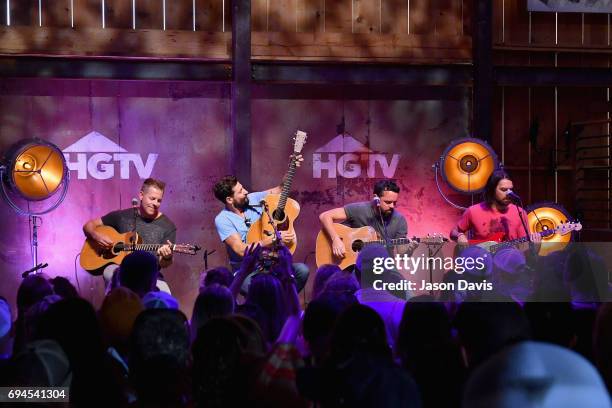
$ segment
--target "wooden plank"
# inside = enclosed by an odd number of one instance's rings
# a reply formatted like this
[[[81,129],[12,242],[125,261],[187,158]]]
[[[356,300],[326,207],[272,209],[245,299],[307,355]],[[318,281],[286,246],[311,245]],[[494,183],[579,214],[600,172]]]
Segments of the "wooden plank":
[[[382,59],[387,61],[454,62],[466,62],[471,61],[471,39],[467,37],[451,36],[450,37],[415,35],[398,36],[377,34],[357,34],[321,33],[316,35],[308,33],[297,33],[291,36],[283,35],[279,33],[252,33],[252,53],[254,58],[275,60],[279,59],[308,61],[315,60],[338,60],[349,61]]]
[[[532,44],[555,46],[555,13],[539,12],[531,12],[531,34]]]
[[[423,35],[435,33],[435,25],[431,23],[435,20],[435,9],[437,2],[437,0],[433,2],[426,0],[411,0],[409,6],[410,6],[409,15],[409,30],[410,34],[418,34]]]
[[[131,29],[133,24],[133,15],[132,0],[105,0],[105,26],[108,28],[120,28]]]
[[[42,0],[42,25],[48,27],[71,27],[71,5],[70,0],[58,0],[54,1],[50,0]],[[96,0],[87,0],[90,7],[94,7],[92,3]],[[98,10],[100,10],[100,6],[98,2]]]
[[[136,29],[163,29],[163,4],[162,0],[136,0]]]
[[[196,17],[196,30],[201,31],[208,31],[212,32],[216,31],[221,32],[225,29],[226,31],[230,31],[230,26],[224,26],[223,20],[224,16],[224,4],[223,0],[196,0],[196,9],[195,13]]]
[[[10,6],[10,20],[12,26],[39,26],[39,9],[37,0],[21,0],[19,1],[11,1]]]
[[[504,43],[522,43],[527,44],[529,41],[529,13],[527,10],[526,0],[504,0]]]
[[[382,0],[381,21],[381,32],[387,34],[396,34],[398,35],[407,34],[408,30],[408,0]]]
[[[193,30],[193,4],[192,0],[166,0],[166,29],[177,30]]]
[[[352,33],[352,0],[324,0],[324,31],[330,33]]]
[[[436,4],[437,8],[435,18],[435,33],[442,35],[461,35],[463,27],[461,14],[462,12],[461,5],[461,0],[437,0]]]
[[[505,8],[505,0],[493,0],[493,31],[492,38],[493,44],[502,44],[504,41],[504,22],[505,14],[504,16]]]
[[[252,0],[251,5],[251,23],[252,31],[259,32],[264,32],[268,31],[269,25],[269,16],[268,12],[269,8],[269,0]]]
[[[608,23],[610,20],[610,14],[594,13],[589,13],[584,15],[584,46],[608,46],[609,42]]]
[[[101,0],[74,0],[74,23],[75,27],[86,28],[84,27],[99,28],[103,27],[102,16]],[[106,25],[108,8],[105,8],[104,12],[105,22]]]
[[[297,32],[314,32],[323,30],[323,20],[324,16],[323,12],[324,0],[297,0]]]
[[[558,24],[557,33],[558,46],[582,46],[582,13],[558,13],[557,22]]]
[[[60,55],[83,56],[107,56],[130,57],[192,58],[198,60],[228,60],[230,33],[196,33],[188,31],[134,30],[86,28],[65,29],[30,27],[0,27],[0,53],[15,55],[20,54]],[[23,38],[29,38],[28,42],[24,43]]]
[[[462,0],[461,3],[462,27],[463,27],[461,35],[471,36],[473,31],[472,20],[474,6],[473,8],[473,0]]]
[[[381,4],[380,0],[353,0],[352,10],[353,16],[353,33],[380,33],[381,27]]]
[[[297,16],[296,0],[268,0],[268,31],[291,32],[296,32]]]

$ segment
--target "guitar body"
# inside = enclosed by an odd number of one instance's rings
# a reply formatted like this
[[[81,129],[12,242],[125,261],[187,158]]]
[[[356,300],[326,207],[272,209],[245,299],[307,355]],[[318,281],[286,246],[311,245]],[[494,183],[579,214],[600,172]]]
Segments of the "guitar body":
[[[343,270],[355,264],[358,253],[362,249],[365,242],[376,240],[378,239],[375,230],[371,227],[367,226],[359,228],[351,228],[341,224],[333,224],[334,229],[344,243],[346,252],[344,258],[339,258],[333,255],[332,244],[327,234],[323,230],[319,232],[316,241],[316,263],[318,268],[324,264],[333,264],[338,265]]]
[[[101,225],[96,228],[96,229],[108,236],[113,242],[113,247],[109,249],[100,248],[96,242],[89,238],[85,242],[81,251],[80,260],[81,267],[93,275],[100,276],[107,265],[114,264],[119,265],[129,252],[119,249],[134,243],[141,243],[141,239],[138,234],[133,232],[123,233],[118,233],[113,227]]]
[[[478,246],[488,251],[491,251],[491,247],[500,243],[504,241],[505,233],[501,232],[497,232],[489,235],[486,239],[480,240],[469,240],[469,244],[472,246]]]
[[[270,224],[270,220],[265,211],[262,216],[255,222],[251,226],[247,234],[247,244],[255,243],[263,239],[274,235],[274,229]],[[295,233],[294,227],[294,223],[300,212],[300,205],[294,200],[288,197],[286,203],[284,210],[284,215],[283,219],[279,221],[274,219],[274,224],[277,230],[282,231],[290,231]],[[266,196],[265,201],[273,219],[279,206],[280,194],[270,194]],[[286,246],[293,255],[297,247],[297,233],[296,239]]]

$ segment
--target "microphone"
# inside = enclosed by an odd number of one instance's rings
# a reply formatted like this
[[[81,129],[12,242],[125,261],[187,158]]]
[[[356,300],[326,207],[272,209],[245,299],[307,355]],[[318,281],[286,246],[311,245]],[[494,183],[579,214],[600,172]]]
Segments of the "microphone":
[[[520,202],[521,200],[520,196],[512,191],[513,190],[507,190],[506,197],[510,199],[511,201],[516,202]]]
[[[22,273],[22,278],[26,278],[28,276],[32,273],[40,269],[46,268],[48,265],[48,263],[40,263],[34,267]]]
[[[381,202],[379,197],[375,195],[373,198],[373,200],[376,206],[379,207],[380,207]]]
[[[132,207],[135,208],[139,206],[139,200],[136,198],[132,198],[131,203]]]

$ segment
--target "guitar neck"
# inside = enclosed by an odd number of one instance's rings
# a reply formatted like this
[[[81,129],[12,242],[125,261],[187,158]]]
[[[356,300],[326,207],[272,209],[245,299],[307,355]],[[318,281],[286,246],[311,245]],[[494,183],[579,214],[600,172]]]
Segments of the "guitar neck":
[[[139,251],[156,252],[160,247],[164,245],[165,244],[128,244],[124,246],[123,251]]]
[[[279,201],[277,208],[281,211],[284,211],[286,204],[290,191],[292,185],[292,181],[295,174],[296,169],[296,165],[293,159],[290,164],[286,179],[283,185]]]
[[[393,246],[406,245],[411,243],[411,240],[407,238],[398,238],[396,239],[390,239],[386,241],[381,239],[377,240],[366,241],[365,240],[364,245],[378,244],[385,246]]]
[[[530,236],[526,236],[509,241],[503,242],[492,246],[488,249],[492,253],[502,249],[513,247],[519,244],[530,241]],[[556,232],[556,228],[543,231],[537,233],[543,237],[547,236],[552,235]]]

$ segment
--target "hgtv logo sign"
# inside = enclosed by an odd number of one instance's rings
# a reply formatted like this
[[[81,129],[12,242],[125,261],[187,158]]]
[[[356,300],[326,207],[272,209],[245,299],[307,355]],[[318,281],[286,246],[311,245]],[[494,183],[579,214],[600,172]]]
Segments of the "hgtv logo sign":
[[[92,131],[73,144],[67,147],[63,151],[69,170],[77,172],[77,179],[85,179],[89,177],[100,180],[104,180],[114,178],[118,175],[122,179],[130,179],[134,169],[140,179],[149,178],[159,154],[149,153],[145,161],[141,154],[129,152],[114,142],[98,132]]]
[[[399,162],[400,154],[391,154],[376,153],[349,135],[344,134],[337,136],[325,145],[316,150],[313,154],[313,178],[337,178],[338,176],[346,178],[355,178],[367,176],[369,178],[393,178]]]

